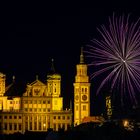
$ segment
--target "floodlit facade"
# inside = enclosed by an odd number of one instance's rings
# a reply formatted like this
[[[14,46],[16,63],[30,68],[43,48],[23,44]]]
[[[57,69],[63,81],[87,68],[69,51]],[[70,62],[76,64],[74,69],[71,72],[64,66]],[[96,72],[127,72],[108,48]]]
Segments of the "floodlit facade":
[[[10,91],[14,85],[14,81],[13,79],[13,83],[6,87],[5,84],[6,77],[4,74],[0,73],[0,123],[1,133],[8,134],[12,134],[17,132],[24,133],[27,131],[47,131],[48,128],[53,128],[51,129],[58,131],[60,127],[66,130],[69,128],[72,123],[72,110],[70,109],[63,110],[63,97],[61,97],[61,75],[56,73],[55,74],[54,68],[52,63],[51,73],[47,75],[47,79],[46,83],[41,82],[37,76],[35,81],[29,84],[27,84],[26,90],[22,95],[22,96],[9,95]]]
[[[82,123],[84,118],[90,116],[90,89],[89,76],[87,74],[87,64],[84,63],[84,60],[83,51],[81,48],[80,63],[81,64],[77,64],[76,67],[76,73],[77,71],[75,78],[75,83],[73,84],[74,86],[74,124],[75,126],[80,124]]]

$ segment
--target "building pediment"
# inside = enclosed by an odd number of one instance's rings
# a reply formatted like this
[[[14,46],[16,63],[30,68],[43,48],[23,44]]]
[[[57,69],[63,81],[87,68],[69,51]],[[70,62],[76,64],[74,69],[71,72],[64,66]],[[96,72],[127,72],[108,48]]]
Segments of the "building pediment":
[[[46,86],[44,83],[39,80],[35,80],[35,81],[27,85],[32,86]]]

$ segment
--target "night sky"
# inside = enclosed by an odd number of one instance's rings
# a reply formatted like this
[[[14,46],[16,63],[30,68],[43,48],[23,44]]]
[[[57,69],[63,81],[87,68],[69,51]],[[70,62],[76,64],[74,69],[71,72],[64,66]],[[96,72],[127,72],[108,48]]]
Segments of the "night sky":
[[[12,82],[12,76],[15,75],[17,82],[25,83],[29,83],[35,80],[35,76],[38,75],[41,81],[45,81],[51,65],[51,60],[53,57],[56,71],[62,75],[62,96],[64,96],[64,104],[69,106],[69,100],[73,98],[73,84],[76,72],[76,66],[79,62],[80,49],[82,46],[84,47],[89,43],[91,39],[98,37],[97,27],[108,22],[108,17],[113,15],[113,12],[119,15],[126,14],[126,15],[130,13],[135,20],[140,17],[140,9],[126,4],[116,6],[115,3],[111,6],[106,4],[107,5],[94,4],[86,6],[82,5],[75,5],[75,6],[67,4],[66,5],[48,4],[44,5],[43,3],[38,5],[37,2],[35,5],[30,4],[25,8],[21,3],[16,10],[12,11],[3,11],[1,21],[2,21],[1,27],[0,38],[0,71],[7,75],[7,84]],[[96,89],[94,85],[97,79],[91,81],[92,85],[91,94],[92,113],[95,112],[100,112],[102,109],[103,103],[101,103],[101,99],[98,99],[95,94]],[[90,68],[89,75],[93,72]],[[86,62],[90,61],[85,59]]]

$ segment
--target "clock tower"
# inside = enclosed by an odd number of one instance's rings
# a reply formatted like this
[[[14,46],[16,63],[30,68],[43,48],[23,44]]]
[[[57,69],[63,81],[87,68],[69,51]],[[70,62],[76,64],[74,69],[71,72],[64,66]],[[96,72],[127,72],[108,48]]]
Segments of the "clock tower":
[[[83,48],[81,48],[80,62],[81,63],[76,65],[76,70],[77,72],[75,78],[75,83],[73,84],[74,86],[74,125],[78,125],[82,123],[83,118],[86,117],[90,116],[90,89],[89,76],[87,74],[87,64],[84,63]]]

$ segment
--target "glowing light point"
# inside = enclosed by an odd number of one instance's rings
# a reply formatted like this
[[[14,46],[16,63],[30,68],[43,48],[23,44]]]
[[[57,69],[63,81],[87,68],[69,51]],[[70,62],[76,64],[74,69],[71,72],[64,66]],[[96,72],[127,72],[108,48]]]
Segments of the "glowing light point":
[[[123,60],[124,63],[127,61]]]

